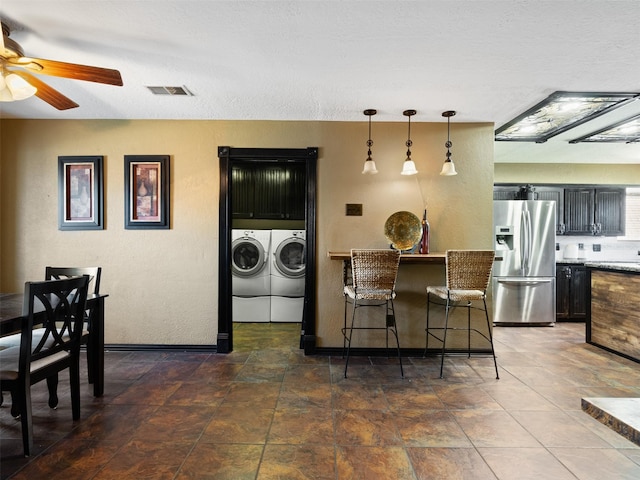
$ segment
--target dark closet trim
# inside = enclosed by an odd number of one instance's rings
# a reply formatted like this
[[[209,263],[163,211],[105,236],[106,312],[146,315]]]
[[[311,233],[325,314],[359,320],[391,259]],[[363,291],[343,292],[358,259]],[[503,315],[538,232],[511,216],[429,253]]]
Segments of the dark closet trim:
[[[302,149],[237,148],[219,146],[218,153],[220,167],[219,218],[218,327],[217,353],[230,353],[233,349],[231,267],[231,230],[232,220],[231,201],[232,195],[231,168],[235,162],[289,162],[304,163],[306,167],[306,213],[305,217],[306,249],[305,299],[301,329],[300,344],[306,355],[315,353],[316,343],[316,198],[318,147],[309,147]]]

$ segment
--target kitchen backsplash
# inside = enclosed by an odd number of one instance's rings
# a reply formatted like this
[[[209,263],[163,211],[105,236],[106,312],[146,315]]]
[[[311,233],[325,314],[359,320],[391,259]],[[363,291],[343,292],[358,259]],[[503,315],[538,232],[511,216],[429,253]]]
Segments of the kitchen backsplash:
[[[556,249],[556,261],[561,261],[565,259],[565,250],[568,252],[575,251],[572,247],[566,248],[569,245],[583,245],[583,249],[578,249],[578,259],[582,260],[597,261],[630,262],[640,262],[640,241],[634,241],[618,240],[613,237],[575,236],[568,237],[556,236],[556,244],[560,247]],[[599,251],[594,251],[594,244],[597,250],[599,245]],[[575,258],[571,258],[568,260],[575,260]]]

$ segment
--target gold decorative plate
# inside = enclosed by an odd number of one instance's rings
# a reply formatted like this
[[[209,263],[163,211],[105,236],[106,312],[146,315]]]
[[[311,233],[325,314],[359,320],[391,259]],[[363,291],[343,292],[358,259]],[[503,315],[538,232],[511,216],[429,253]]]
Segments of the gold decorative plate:
[[[406,250],[412,248],[420,241],[422,234],[421,222],[419,218],[411,212],[405,211],[400,211],[391,215],[386,221],[384,227],[385,236],[394,248],[400,250]]]

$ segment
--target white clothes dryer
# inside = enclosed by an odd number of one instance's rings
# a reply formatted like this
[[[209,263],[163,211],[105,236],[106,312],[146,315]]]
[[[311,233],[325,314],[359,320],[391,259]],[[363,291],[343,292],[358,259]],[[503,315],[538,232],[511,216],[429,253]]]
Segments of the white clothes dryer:
[[[271,230],[257,230],[233,229],[232,233],[231,256],[232,282],[232,322],[270,322],[270,262]]]
[[[247,296],[270,296],[270,265],[269,256],[271,241],[271,230],[255,230],[233,229],[232,233],[231,254],[232,284],[232,295]]]
[[[232,296],[232,321],[238,323],[244,322],[247,323],[269,323],[271,320],[271,296],[256,296],[252,297]]]
[[[271,322],[301,322],[303,313],[305,288],[305,280],[306,266],[305,262],[306,248],[306,232],[302,230],[272,230],[271,278]]]

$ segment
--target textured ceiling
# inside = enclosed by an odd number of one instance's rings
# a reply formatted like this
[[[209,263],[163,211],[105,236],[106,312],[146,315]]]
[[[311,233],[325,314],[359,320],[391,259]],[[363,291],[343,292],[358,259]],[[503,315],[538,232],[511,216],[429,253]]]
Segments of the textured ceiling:
[[[376,121],[406,121],[401,112],[409,107],[418,111],[412,122],[444,121],[440,113],[452,109],[459,113],[451,122],[493,122],[498,127],[555,91],[640,91],[640,1],[542,0],[306,1],[78,0],[1,0],[0,17],[12,27],[11,37],[20,44],[28,56],[119,69],[125,86],[117,87],[44,76],[39,77],[79,104],[79,108],[61,112],[34,97],[24,101],[0,104],[1,118],[78,119],[200,119],[365,121],[364,108],[377,108]],[[568,136],[539,148],[554,157],[553,146],[575,137],[640,111],[640,100],[598,123],[572,130]],[[496,143],[496,161],[524,161],[524,145]],[[186,86],[194,96],[153,96],[145,86]],[[640,163],[640,145],[607,145],[622,151],[618,163]],[[580,146],[569,146],[584,159]]]

